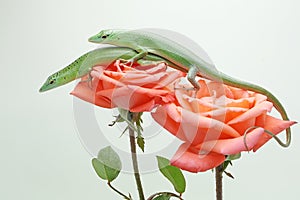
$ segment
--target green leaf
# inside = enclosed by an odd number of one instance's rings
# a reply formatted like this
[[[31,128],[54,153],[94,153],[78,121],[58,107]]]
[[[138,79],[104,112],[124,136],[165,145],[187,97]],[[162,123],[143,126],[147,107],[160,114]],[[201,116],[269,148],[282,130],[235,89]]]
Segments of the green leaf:
[[[170,162],[168,159],[158,156],[157,155],[158,166],[162,174],[173,184],[175,191],[181,194],[185,192],[186,186],[186,182],[184,177],[180,169],[174,166],[172,166],[171,167]]]
[[[168,200],[172,197],[171,196],[170,194],[162,194],[158,196],[153,199],[154,200]]]
[[[119,157],[115,151],[109,146],[108,146],[99,151],[97,158],[93,158],[92,160],[92,164],[96,172],[99,177],[110,182],[114,180],[119,174],[122,167],[121,161]]]
[[[144,152],[145,142],[143,137],[141,136],[143,135],[138,135],[137,138],[137,143],[141,150]]]

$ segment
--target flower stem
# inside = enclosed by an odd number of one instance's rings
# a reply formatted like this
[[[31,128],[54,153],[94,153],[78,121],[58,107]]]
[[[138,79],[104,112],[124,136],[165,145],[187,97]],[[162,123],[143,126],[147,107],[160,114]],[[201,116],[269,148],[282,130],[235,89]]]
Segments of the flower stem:
[[[126,196],[126,195],[121,192],[114,187],[112,186],[110,182],[107,183],[109,187],[117,193],[122,196],[127,200],[131,200],[131,198]]]
[[[145,200],[144,193],[143,194],[143,189],[139,172],[137,157],[136,150],[136,146],[134,130],[130,127],[129,128],[130,145],[131,147],[131,154],[133,166],[135,179],[139,195],[140,200]]]
[[[221,200],[223,199],[222,192],[222,182],[223,174],[222,176],[223,170],[223,168],[222,163],[221,165],[215,168],[215,173],[216,189],[216,200]]]

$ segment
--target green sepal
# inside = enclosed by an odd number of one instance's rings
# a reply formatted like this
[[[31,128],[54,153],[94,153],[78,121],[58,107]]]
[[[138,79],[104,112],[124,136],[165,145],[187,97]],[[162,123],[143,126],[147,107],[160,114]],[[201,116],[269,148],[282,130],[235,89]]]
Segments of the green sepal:
[[[131,117],[132,119],[131,113],[130,111],[120,108],[118,108],[119,113],[121,118],[126,121],[129,127],[136,132],[138,132],[138,130],[132,121]]]
[[[237,153],[239,154],[228,155],[222,165],[222,171],[229,177],[233,179],[234,179],[234,176],[230,173],[225,171],[229,164],[232,165],[232,161],[241,158],[241,153]]]
[[[168,159],[158,156],[157,155],[158,166],[161,173],[173,184],[175,191],[181,194],[185,192],[186,186],[186,182],[184,177],[180,169],[174,166],[172,166],[171,167],[170,162]]]
[[[236,160],[240,158],[241,158],[241,153],[239,153],[237,154],[229,155],[227,156],[225,161],[229,161]]]
[[[137,134],[137,143],[140,149],[144,152],[145,145],[145,141],[143,135],[142,137],[142,132],[143,130],[142,125],[143,121],[141,117],[143,113],[141,111],[140,113],[136,113],[138,114],[136,115],[134,120],[136,121],[135,124],[136,122]]]
[[[239,154],[228,155],[223,163],[223,169],[222,171],[224,172],[230,163],[231,166],[232,164],[232,162],[231,161],[239,159],[241,157],[241,153],[237,153]]]
[[[142,112],[138,113],[131,113],[130,111],[120,108],[118,108],[120,114],[119,114],[118,118],[121,118],[122,120],[119,119],[117,120],[120,121],[124,120],[125,121],[127,122],[128,126],[129,127],[137,133],[137,143],[139,148],[144,152],[145,145],[145,141],[143,135],[142,137],[142,132],[143,130],[142,125],[143,121],[141,117],[143,113]],[[128,128],[126,128],[121,135],[122,136],[127,129],[128,131]]]
[[[109,146],[100,150],[97,157],[92,159],[92,164],[96,172],[99,177],[110,182],[114,180],[119,174],[121,170],[122,166],[121,161],[119,157],[115,151]]]
[[[152,199],[153,200],[168,200],[172,197],[171,196],[170,194],[162,194]]]
[[[121,117],[120,113],[118,116],[114,116],[115,118],[114,122],[113,120],[111,124],[109,124],[109,126],[113,126],[117,123],[124,122],[126,121]]]

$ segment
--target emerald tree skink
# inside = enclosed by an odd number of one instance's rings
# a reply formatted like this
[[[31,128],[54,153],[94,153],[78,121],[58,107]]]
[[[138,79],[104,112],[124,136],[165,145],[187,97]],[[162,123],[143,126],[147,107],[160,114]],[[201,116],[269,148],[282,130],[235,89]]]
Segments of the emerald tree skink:
[[[69,65],[55,73],[49,76],[39,91],[42,92],[61,86],[81,77],[87,74],[91,71],[93,66],[99,65],[106,66],[118,59],[122,59],[126,60],[131,58],[137,55],[137,52],[129,48],[119,47],[107,47],[105,48],[100,48],[89,52],[83,55],[77,59]],[[153,55],[147,55],[144,60],[142,59],[137,62],[142,65],[150,64],[152,62],[168,62],[160,57]],[[171,62],[167,64],[172,65]],[[175,68],[177,66],[172,66]]]
[[[198,83],[195,79],[197,75],[199,75],[208,79],[218,81],[222,81],[224,84],[248,90],[263,94],[270,100],[281,115],[283,120],[289,120],[288,116],[284,108],[278,99],[269,91],[257,85],[242,81],[220,72],[215,69],[214,66],[206,62],[192,51],[172,40],[154,33],[138,30],[132,30],[134,31],[109,29],[110,30],[103,30],[97,34],[89,38],[89,41],[95,43],[109,44],[117,46],[132,48],[138,52],[138,53],[127,61],[132,62],[142,58],[149,53],[157,55],[167,60],[177,66],[177,69],[188,72],[187,78],[198,91],[199,87]],[[286,143],[277,140],[282,147],[289,147],[291,140],[291,132],[290,128],[286,128]]]

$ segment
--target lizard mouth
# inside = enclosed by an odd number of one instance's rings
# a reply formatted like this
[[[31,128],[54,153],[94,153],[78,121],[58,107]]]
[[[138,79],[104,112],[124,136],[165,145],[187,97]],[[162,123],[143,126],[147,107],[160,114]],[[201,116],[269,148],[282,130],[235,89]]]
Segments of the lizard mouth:
[[[55,88],[55,86],[47,85],[49,84],[44,84],[39,90],[39,92],[44,92],[49,90]]]
[[[99,38],[96,36],[98,35],[94,36],[93,36],[88,39],[89,42],[93,42],[94,43],[98,42]]]
[[[46,87],[42,86],[39,90],[39,92],[44,92],[48,90]]]

